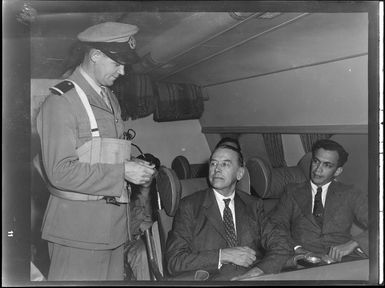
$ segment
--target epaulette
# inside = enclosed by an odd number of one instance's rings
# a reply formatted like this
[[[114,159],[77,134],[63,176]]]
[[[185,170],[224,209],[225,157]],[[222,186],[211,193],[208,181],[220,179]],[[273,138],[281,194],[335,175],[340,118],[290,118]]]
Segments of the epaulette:
[[[70,90],[74,88],[74,85],[71,81],[65,80],[50,88],[49,88],[52,93],[58,95],[62,95]]]

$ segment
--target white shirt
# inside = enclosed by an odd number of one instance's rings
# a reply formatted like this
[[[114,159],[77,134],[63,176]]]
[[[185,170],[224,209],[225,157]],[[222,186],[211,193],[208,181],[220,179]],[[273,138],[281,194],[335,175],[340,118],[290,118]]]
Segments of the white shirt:
[[[325,206],[326,198],[328,190],[328,188],[332,181],[330,181],[330,182],[322,186],[321,185],[322,191],[322,202],[323,206]],[[314,206],[315,196],[316,195],[318,186],[317,186],[312,182],[311,181],[312,193],[312,211],[314,210]]]
[[[228,199],[230,198],[231,200],[229,204],[229,207],[232,213],[234,226],[236,232],[235,210],[234,205],[234,201],[235,191],[229,196],[225,197],[213,189],[216,200],[217,201],[220,212],[223,221],[223,214],[225,206],[225,201],[224,203],[223,199]],[[223,249],[219,249],[218,269],[220,269],[222,265],[221,260],[221,250]]]

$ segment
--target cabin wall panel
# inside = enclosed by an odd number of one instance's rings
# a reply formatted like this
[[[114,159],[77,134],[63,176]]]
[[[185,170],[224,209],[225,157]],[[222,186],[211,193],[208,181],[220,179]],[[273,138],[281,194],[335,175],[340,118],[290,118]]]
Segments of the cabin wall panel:
[[[207,161],[210,155],[210,150],[204,134],[201,133],[201,126],[198,120],[189,120],[165,122],[157,122],[153,121],[153,114],[147,117],[134,120],[129,120],[124,123],[126,131],[129,128],[136,130],[136,137],[132,142],[139,146],[143,153],[150,153],[160,159],[162,165],[169,167],[171,167],[172,160],[179,155],[185,156],[191,164],[203,163]],[[136,148],[132,148],[133,153],[139,153]]]
[[[206,87],[210,100],[205,102],[205,110],[200,120],[203,127],[265,126],[342,125],[360,125],[368,123],[368,95],[367,72],[367,56],[354,58],[272,74],[210,87]]]

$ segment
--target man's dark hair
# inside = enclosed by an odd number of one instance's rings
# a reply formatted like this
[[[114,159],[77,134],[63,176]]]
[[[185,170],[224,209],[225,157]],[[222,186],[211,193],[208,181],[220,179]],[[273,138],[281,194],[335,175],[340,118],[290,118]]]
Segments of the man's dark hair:
[[[220,145],[225,144],[233,147],[239,150],[241,150],[240,144],[238,140],[230,137],[224,137],[217,143],[214,150],[220,146]]]
[[[338,143],[332,140],[328,139],[321,139],[314,143],[313,147],[312,148],[312,153],[313,157],[318,149],[323,148],[324,150],[335,151],[339,154],[338,160],[338,167],[341,167],[347,162],[349,153]]]
[[[216,146],[210,157],[210,162],[212,157],[212,156],[215,152],[217,150],[222,148],[226,148],[235,151],[237,153],[239,165],[242,167],[244,166],[244,161],[243,156],[240,149],[239,149],[235,147],[230,144],[221,144]]]

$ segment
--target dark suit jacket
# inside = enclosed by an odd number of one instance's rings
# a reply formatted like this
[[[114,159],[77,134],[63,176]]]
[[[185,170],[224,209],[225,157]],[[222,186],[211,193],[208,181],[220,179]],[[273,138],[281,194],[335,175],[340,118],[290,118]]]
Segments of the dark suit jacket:
[[[310,181],[297,184],[289,184],[285,187],[285,191],[275,209],[272,213],[272,221],[284,227],[291,234],[290,242],[293,248],[297,245],[301,245],[304,248],[313,252],[327,254],[330,246],[340,245],[353,239],[359,243],[361,248],[368,256],[368,206],[367,195],[358,190],[352,185],[348,185],[335,181],[331,183],[328,189],[325,205],[323,227],[318,226],[312,214],[312,198]],[[366,230],[355,237],[351,237],[350,231],[354,220],[359,226]]]
[[[168,236],[165,256],[168,270],[171,275],[176,275],[183,272],[201,269],[214,273],[220,272],[225,276],[220,279],[228,279],[235,275],[243,273],[248,269],[229,264],[223,265],[218,272],[219,248],[226,248],[225,232],[223,223],[213,190],[209,189],[199,191],[181,200],[178,210],[174,219],[173,227]],[[241,191],[237,190],[235,196],[235,209],[238,246],[247,246],[257,251],[257,260],[253,266],[257,266],[266,273],[277,273],[290,256],[290,248],[280,230],[274,229],[264,216],[262,201]]]

